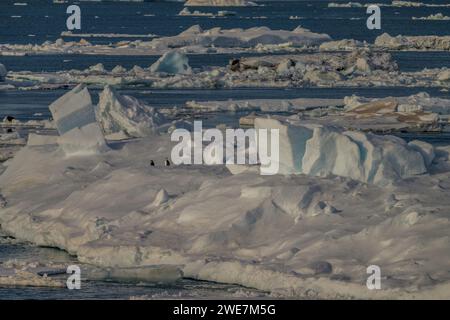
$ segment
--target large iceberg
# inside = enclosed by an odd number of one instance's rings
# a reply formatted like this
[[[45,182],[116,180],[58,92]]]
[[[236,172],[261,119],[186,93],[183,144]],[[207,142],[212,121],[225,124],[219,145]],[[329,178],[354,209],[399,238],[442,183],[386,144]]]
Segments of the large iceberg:
[[[149,69],[153,72],[161,72],[171,74],[191,74],[192,70],[189,65],[189,61],[186,55],[177,51],[168,51],[154,63]]]
[[[157,128],[165,122],[164,116],[158,112],[152,107],[146,105],[132,96],[120,95],[110,86],[106,86],[100,96],[99,103],[95,108],[95,112],[97,120],[103,129],[105,135],[113,135],[122,134],[126,137],[140,137],[147,136],[155,132]]]
[[[397,180],[427,173],[427,165],[431,164],[433,152],[431,152],[432,146],[426,143],[408,145],[403,139],[392,136],[380,136],[375,134],[352,131],[346,131],[334,127],[310,124],[309,125],[297,123],[293,121],[264,118],[255,118],[254,123],[256,129],[279,129],[279,174],[304,174],[316,176],[325,176],[334,175],[347,177],[364,182],[380,185],[387,185]],[[261,172],[265,173],[266,167],[261,165]]]
[[[79,85],[72,90],[52,103],[49,107],[59,134],[58,143],[67,155],[74,155],[72,154],[82,155],[96,153],[107,150],[107,146],[101,129],[96,120],[95,113],[90,94],[87,88],[83,85]]]

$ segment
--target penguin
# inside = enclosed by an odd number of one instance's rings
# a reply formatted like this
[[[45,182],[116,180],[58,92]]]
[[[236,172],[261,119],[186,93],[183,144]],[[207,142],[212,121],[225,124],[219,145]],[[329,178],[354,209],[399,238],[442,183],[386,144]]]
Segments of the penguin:
[[[170,161],[166,158],[165,162],[165,166],[170,166]]]
[[[150,166],[155,166],[154,160],[150,160]]]

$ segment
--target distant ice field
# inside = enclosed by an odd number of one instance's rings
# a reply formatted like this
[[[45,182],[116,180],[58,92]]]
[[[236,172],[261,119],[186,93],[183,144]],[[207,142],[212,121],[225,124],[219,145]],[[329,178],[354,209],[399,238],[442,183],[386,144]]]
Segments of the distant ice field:
[[[128,69],[136,65],[145,68],[153,64],[160,57],[156,56],[117,56],[77,55],[45,55],[23,56],[0,56],[0,62],[6,66],[8,70],[15,71],[50,72],[75,69],[82,70],[101,62],[107,70],[112,70],[115,66],[120,65]],[[425,68],[437,68],[446,67],[450,68],[450,52],[416,52],[398,51],[390,53],[399,66],[400,70],[407,72],[419,71]],[[251,56],[259,56],[265,54],[253,54],[240,53],[236,54],[194,54],[188,55],[190,67],[199,68],[213,66],[224,66],[228,64],[230,59]]]
[[[264,1],[261,7],[213,8],[196,7],[195,10],[217,14],[218,10],[233,10],[237,15],[224,18],[181,16],[176,15],[183,9],[183,4],[174,2],[115,3],[109,2],[81,2],[82,16],[82,33],[150,34],[164,36],[177,34],[188,27],[197,24],[204,28],[220,27],[224,28],[268,26],[272,29],[295,29],[299,24],[316,32],[328,33],[333,39],[351,38],[372,41],[384,31],[394,35],[442,35],[449,34],[448,21],[412,20],[412,17],[422,17],[439,12],[450,17],[450,7],[382,7],[382,31],[368,31],[366,27],[366,8],[328,8],[328,1],[312,0],[308,1]],[[59,38],[62,31],[66,31],[66,12],[67,4],[53,4],[51,0],[27,0],[28,6],[14,6],[15,0],[1,0],[0,5],[0,43],[38,43]],[[93,43],[107,43],[120,40],[120,38],[90,38]],[[449,3],[445,0],[433,0],[426,3]],[[387,0],[378,0],[377,3],[391,3]],[[297,16],[301,19],[288,19]],[[363,0],[358,2],[369,3]]]

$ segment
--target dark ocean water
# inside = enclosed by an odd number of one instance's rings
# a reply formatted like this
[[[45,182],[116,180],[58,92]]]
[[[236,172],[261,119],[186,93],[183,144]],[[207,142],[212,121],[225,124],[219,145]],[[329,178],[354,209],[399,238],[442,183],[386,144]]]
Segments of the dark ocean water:
[[[219,26],[223,28],[268,26],[273,29],[293,29],[300,25],[316,32],[326,33],[335,39],[350,38],[371,41],[383,32],[387,32],[393,35],[402,34],[406,35],[449,34],[449,21],[430,21],[412,20],[411,17],[421,17],[440,12],[450,17],[450,8],[436,7],[400,7],[382,7],[382,30],[369,31],[366,27],[366,8],[328,8],[328,1],[312,0],[308,1],[264,1],[260,7],[212,8],[194,8],[203,12],[217,13],[217,11],[226,9],[236,12],[235,16],[223,18],[193,17],[177,16],[184,4],[175,2],[146,2],[142,3],[110,2],[80,2],[82,17],[82,33],[116,33],[139,34],[174,35],[195,24],[199,24],[202,28],[210,28]],[[0,43],[41,43],[46,40],[56,40],[62,31],[66,31],[66,10],[69,4],[53,4],[51,0],[20,0],[28,6],[13,5],[18,0],[1,0],[0,5]],[[94,43],[108,43],[116,39],[92,39]],[[362,0],[361,3],[389,3],[392,1],[384,0],[371,1]],[[423,0],[427,3],[449,3],[445,0]],[[289,16],[300,16],[301,20],[290,20]]]

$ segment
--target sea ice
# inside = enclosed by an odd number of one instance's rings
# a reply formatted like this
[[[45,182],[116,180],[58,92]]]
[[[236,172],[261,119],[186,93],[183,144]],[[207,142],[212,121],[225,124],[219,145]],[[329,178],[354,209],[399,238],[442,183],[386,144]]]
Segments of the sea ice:
[[[7,73],[7,71],[4,65],[0,63],[0,81],[4,81],[6,77]]]
[[[158,127],[166,122],[164,116],[151,107],[144,104],[133,97],[119,95],[111,86],[106,86],[100,96],[99,103],[95,108],[95,112],[97,120],[100,124],[106,136],[122,132],[124,137],[143,137],[157,132]]]
[[[51,104],[49,107],[59,134],[58,143],[67,155],[79,154],[77,155],[96,153],[106,150],[107,146],[101,129],[96,120],[95,113],[90,94],[87,88],[83,85],[79,85],[69,92]]]
[[[177,51],[169,51],[157,60],[149,69],[153,72],[161,72],[171,74],[191,74],[192,70],[189,65],[189,61],[186,55]]]
[[[414,149],[401,139],[393,136],[378,136],[373,134],[353,131],[345,131],[341,129],[319,125],[307,125],[267,118],[256,118],[254,124],[256,129],[280,129],[280,156],[279,173],[283,174],[302,173],[317,176],[337,175],[350,178],[364,182],[380,185],[386,185],[400,179],[419,175],[427,172],[427,166],[432,160],[432,146],[424,142],[420,144],[414,144]],[[266,169],[261,166],[261,173]],[[425,160],[423,154],[427,155]]]

